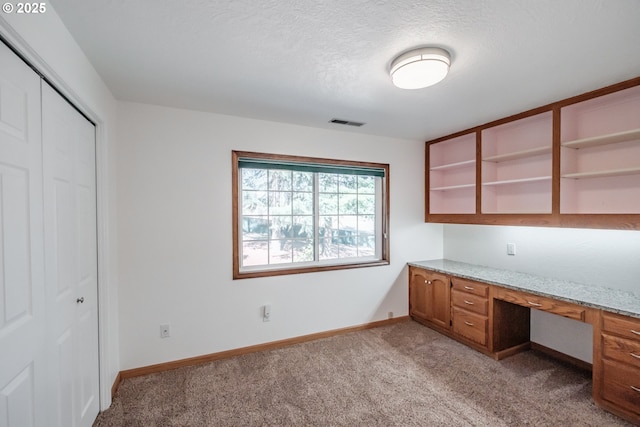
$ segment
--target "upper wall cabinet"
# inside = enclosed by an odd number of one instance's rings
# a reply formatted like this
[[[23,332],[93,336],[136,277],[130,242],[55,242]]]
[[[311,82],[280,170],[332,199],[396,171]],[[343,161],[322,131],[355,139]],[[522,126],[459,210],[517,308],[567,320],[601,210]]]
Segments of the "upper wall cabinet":
[[[429,201],[432,213],[443,213],[472,214],[476,212],[476,134],[472,133],[428,146],[429,152],[429,163],[428,170],[430,186],[429,191]]]
[[[482,196],[481,213],[552,213],[552,113],[548,112],[485,129],[481,132],[482,146],[482,161],[481,165],[482,187],[481,192]]]
[[[428,142],[426,146],[426,222],[632,229],[640,229],[640,77],[545,106]]]
[[[561,166],[560,213],[614,214],[627,213],[640,214],[640,85],[625,90],[565,107],[561,111]]]

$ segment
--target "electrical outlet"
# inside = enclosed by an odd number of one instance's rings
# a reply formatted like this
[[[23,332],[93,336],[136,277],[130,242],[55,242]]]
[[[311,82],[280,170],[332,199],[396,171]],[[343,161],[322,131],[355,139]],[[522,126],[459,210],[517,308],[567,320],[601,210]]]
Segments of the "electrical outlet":
[[[271,317],[271,306],[268,304],[263,306],[263,322],[269,322]]]
[[[507,254],[513,256],[517,255],[516,254],[516,247],[515,243],[507,243]]]
[[[160,337],[163,338],[169,338],[170,336],[170,325],[168,324],[161,324],[160,327]]]
[[[388,319],[392,319],[394,317],[394,313],[391,311],[389,311],[388,314]]]

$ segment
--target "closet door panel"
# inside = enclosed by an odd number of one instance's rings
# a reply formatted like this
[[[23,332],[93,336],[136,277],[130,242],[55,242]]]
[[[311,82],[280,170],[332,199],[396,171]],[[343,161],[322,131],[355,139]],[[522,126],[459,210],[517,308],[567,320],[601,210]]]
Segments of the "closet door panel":
[[[11,427],[41,425],[46,425],[46,413],[44,409],[46,382],[46,367],[44,346],[45,315],[43,249],[42,228],[42,155],[40,97],[40,78],[4,45],[0,43],[0,152],[0,425]]]
[[[95,137],[94,126],[83,117],[51,88],[43,83],[43,129],[45,204],[45,250],[47,298],[50,304],[52,345],[56,348],[55,359],[51,361],[52,381],[64,394],[50,409],[51,413],[57,414],[58,425],[91,426],[98,412],[98,387],[97,267],[95,159]]]

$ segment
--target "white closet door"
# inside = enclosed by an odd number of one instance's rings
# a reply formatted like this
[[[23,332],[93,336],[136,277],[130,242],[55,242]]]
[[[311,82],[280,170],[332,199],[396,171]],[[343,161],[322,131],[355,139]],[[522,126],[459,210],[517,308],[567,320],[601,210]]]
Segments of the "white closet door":
[[[56,399],[50,399],[48,410],[52,417],[47,425],[64,427],[79,426],[91,426],[99,411],[99,384],[97,291],[96,185],[95,162],[95,127],[43,81],[42,86],[42,118],[44,181],[45,278],[48,315],[48,328],[47,332],[50,364],[50,383]]]
[[[46,424],[46,415],[44,407],[46,385],[44,277],[42,215],[42,160],[40,98],[40,78],[0,41],[0,427],[26,427]]]

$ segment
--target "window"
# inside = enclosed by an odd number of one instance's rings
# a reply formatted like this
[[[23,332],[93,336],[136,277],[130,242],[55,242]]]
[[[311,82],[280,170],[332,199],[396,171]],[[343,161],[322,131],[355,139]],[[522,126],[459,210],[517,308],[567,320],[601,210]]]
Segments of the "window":
[[[389,168],[387,164],[369,163],[233,151],[233,219],[234,279],[388,264],[389,260],[388,228],[388,197]]]

